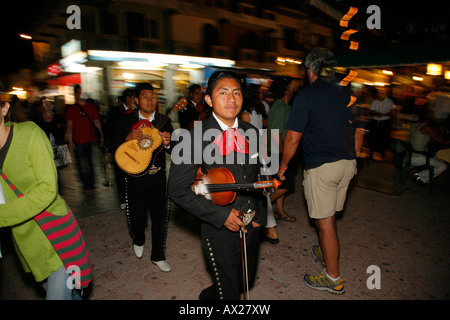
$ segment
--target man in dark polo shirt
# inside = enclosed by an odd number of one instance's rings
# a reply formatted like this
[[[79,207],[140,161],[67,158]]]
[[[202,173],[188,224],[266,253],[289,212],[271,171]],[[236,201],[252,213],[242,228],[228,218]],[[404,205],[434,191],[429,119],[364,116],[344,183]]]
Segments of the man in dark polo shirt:
[[[286,126],[287,132],[284,143],[283,154],[278,173],[279,177],[282,179],[290,159],[294,156],[301,139],[304,153],[304,191],[308,206],[309,216],[315,220],[319,233],[320,246],[313,246],[313,255],[322,263],[324,270],[322,274],[318,276],[305,275],[304,280],[307,285],[315,289],[328,291],[335,294],[341,294],[345,291],[339,271],[339,245],[335,225],[335,213],[343,210],[348,186],[356,171],[356,155],[362,144],[362,127],[356,120],[356,98],[351,96],[351,90],[347,87],[340,85],[333,75],[335,60],[333,53],[324,48],[315,48],[307,55],[305,63],[309,79],[311,84],[300,92],[295,98],[290,116]]]

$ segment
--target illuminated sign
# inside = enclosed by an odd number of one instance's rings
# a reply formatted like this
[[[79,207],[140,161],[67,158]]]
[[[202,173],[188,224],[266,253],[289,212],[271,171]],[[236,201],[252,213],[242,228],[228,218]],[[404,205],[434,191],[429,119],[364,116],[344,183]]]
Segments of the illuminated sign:
[[[81,41],[72,39],[72,40],[62,45],[61,50],[61,54],[63,58],[75,53],[79,51],[81,51]]]
[[[60,64],[54,63],[47,67],[47,73],[50,75],[56,76],[61,74],[62,72],[62,68]]]

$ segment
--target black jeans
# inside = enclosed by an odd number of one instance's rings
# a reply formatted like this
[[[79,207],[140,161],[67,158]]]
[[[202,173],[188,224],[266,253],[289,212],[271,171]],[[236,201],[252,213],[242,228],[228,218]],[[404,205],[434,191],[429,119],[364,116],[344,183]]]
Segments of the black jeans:
[[[88,143],[80,144],[76,144],[74,150],[77,163],[77,166],[80,179],[83,185],[84,190],[90,190],[95,188],[95,183],[94,162],[93,158],[94,154],[93,149],[98,142],[94,141]]]

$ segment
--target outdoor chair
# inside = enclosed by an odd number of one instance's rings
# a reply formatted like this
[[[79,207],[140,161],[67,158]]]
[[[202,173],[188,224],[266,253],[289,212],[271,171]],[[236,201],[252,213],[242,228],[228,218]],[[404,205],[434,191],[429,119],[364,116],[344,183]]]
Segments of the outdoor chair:
[[[430,165],[430,160],[432,156],[431,152],[425,151],[424,152],[420,151],[414,150],[410,142],[402,141],[398,140],[398,142],[401,146],[403,150],[398,151],[396,155],[397,159],[396,164],[400,169],[400,174],[399,183],[401,187],[404,187],[406,179],[406,176],[410,173],[412,169],[420,171],[428,169],[429,173],[429,179],[428,188],[429,194],[432,194],[433,184],[434,171],[434,167]],[[411,159],[413,153],[424,155],[426,158],[426,163],[421,166],[411,167]]]

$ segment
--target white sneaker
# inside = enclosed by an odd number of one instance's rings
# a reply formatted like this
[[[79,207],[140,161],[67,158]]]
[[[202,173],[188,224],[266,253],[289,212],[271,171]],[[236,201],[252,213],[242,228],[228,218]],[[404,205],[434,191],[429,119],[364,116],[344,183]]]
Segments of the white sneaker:
[[[152,261],[152,263],[156,265],[162,272],[169,272],[171,271],[171,267],[170,266],[165,260],[160,260],[162,261]]]
[[[134,252],[137,257],[138,258],[142,258],[144,251],[144,246],[141,246],[133,245]]]
[[[126,205],[127,204],[124,203],[120,204],[120,208],[121,210],[125,210],[126,209]]]

